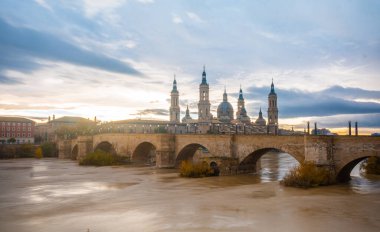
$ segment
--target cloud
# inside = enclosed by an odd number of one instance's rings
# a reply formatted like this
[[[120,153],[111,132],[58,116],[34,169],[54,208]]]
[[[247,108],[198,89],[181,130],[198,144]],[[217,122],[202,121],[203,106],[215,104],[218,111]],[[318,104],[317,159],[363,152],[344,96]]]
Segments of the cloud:
[[[45,0],[36,0],[34,1],[42,7],[51,11],[52,11],[52,8],[47,4]]]
[[[154,0],[136,0],[139,2],[143,4],[151,4],[155,2]]]
[[[89,0],[84,0],[83,5],[84,3],[84,8],[86,16],[90,18],[91,18],[97,15],[97,14],[111,11],[115,8],[119,7],[121,5],[126,1],[124,0],[95,0],[97,1]]]
[[[168,116],[169,114],[169,110],[163,109],[145,109],[143,110],[139,110],[138,113],[134,114],[131,115],[151,115],[156,116],[154,115],[163,116]]]
[[[20,84],[21,82],[15,79],[10,78],[0,73],[0,84]]]
[[[79,48],[53,35],[25,28],[18,28],[14,27],[0,19],[0,52],[3,56],[2,60],[5,60],[5,65],[0,63],[0,68],[3,69],[9,68],[7,64],[18,61],[19,65],[21,60],[28,60],[28,63],[33,63],[33,58],[37,57],[52,60],[59,60],[79,65],[106,70],[113,72],[135,75],[140,75],[140,73],[128,64],[108,56]],[[7,60],[8,55],[13,60]],[[32,66],[31,64],[27,64],[28,66]]]
[[[360,102],[353,100],[356,98],[371,98],[380,99],[380,91],[371,91],[358,88],[346,88],[339,86],[334,86],[320,91],[312,92],[296,90],[292,89],[288,90],[276,88],[276,92],[278,97],[278,104],[280,113],[280,117],[284,118],[295,117],[318,116],[328,116],[342,114],[363,114],[380,113],[380,104],[372,102]],[[251,105],[259,106],[267,105],[267,98],[269,87],[250,87],[245,95],[246,98],[250,100],[254,100],[257,101]]]
[[[173,14],[172,17],[172,22],[176,24],[180,24],[184,22],[183,21],[181,17],[177,15]]]
[[[203,22],[203,21],[200,17],[200,16],[193,12],[186,12],[186,14],[188,17],[190,19],[195,22]]]
[[[38,105],[26,104],[22,105],[18,104],[0,104],[0,109],[3,110],[49,110],[60,109],[64,109],[68,110],[70,109],[74,109],[74,107],[59,107],[51,105]]]

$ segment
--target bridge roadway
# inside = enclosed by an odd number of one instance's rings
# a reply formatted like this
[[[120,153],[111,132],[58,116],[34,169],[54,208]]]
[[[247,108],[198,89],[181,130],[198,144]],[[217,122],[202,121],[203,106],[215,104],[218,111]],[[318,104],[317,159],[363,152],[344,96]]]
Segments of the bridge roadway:
[[[99,149],[111,152],[121,156],[126,156],[136,163],[149,163],[158,167],[177,167],[182,160],[195,159],[218,165],[222,174],[227,175],[252,172],[256,172],[256,163],[262,155],[270,151],[289,153],[298,161],[314,161],[318,164],[332,167],[339,181],[349,180],[351,170],[362,160],[371,156],[380,156],[380,137],[360,136],[314,136],[308,135],[302,136],[254,135],[174,134],[139,134],[110,133],[91,136],[80,136],[76,139],[70,140],[62,140],[58,142],[59,152],[59,158],[65,158],[80,159],[90,152]]]

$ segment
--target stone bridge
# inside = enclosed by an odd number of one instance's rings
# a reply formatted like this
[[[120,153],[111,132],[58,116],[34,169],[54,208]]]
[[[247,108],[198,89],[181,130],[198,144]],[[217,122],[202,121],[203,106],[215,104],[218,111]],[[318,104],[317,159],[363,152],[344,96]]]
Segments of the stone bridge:
[[[118,155],[128,157],[135,163],[154,165],[158,167],[176,167],[184,160],[194,160],[205,161],[210,164],[219,166],[222,175],[230,174],[255,172],[257,162],[261,156],[270,151],[288,153],[298,161],[314,161],[319,165],[332,167],[339,181],[349,180],[351,170],[361,161],[370,156],[380,156],[380,138],[367,136],[293,136],[259,135],[218,135],[196,134],[113,134],[100,134],[92,136],[81,136],[76,139],[59,141],[59,158],[81,159],[88,153],[98,149],[114,153]]]

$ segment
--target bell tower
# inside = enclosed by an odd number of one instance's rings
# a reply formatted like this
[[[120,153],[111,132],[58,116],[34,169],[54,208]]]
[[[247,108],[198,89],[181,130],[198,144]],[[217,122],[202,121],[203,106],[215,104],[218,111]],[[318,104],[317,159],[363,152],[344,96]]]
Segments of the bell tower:
[[[240,88],[238,100],[237,107],[236,118],[238,118],[240,116],[242,108],[246,107],[245,106],[245,101],[243,96],[243,92],[241,86],[240,87]]]
[[[175,75],[174,74],[173,87],[171,93],[171,105],[169,110],[170,112],[170,122],[175,123],[180,123],[180,116],[179,97],[179,93],[177,89],[177,84]]]
[[[272,134],[277,134],[278,126],[278,114],[277,99],[277,95],[275,92],[274,87],[273,80],[272,78],[271,90],[268,96],[268,132]]]
[[[209,85],[207,82],[205,68],[205,66],[204,65],[202,76],[202,81],[199,87],[199,94],[198,113],[198,121],[201,122],[210,122],[212,119],[212,115],[210,111],[211,103],[210,105],[209,96]]]

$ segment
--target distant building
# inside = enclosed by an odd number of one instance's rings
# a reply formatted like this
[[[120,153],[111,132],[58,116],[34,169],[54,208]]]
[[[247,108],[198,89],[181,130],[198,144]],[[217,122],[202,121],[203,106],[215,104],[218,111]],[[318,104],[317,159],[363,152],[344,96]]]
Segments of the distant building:
[[[336,135],[336,134],[331,132],[329,129],[323,128],[321,129],[317,129],[317,131],[316,135]],[[315,129],[313,129],[311,133],[313,135],[315,135]]]
[[[182,118],[182,123],[179,122],[180,113],[179,102],[179,93],[176,79],[174,79],[171,94],[171,104],[169,110],[170,120],[169,118],[168,131],[171,132],[176,131],[176,133],[182,132],[182,130],[177,128],[186,128],[186,133],[190,133],[235,134],[261,134],[265,133],[278,134],[278,119],[277,96],[274,89],[273,79],[271,86],[271,90],[268,96],[268,125],[262,114],[261,107],[260,109],[258,118],[254,121],[251,120],[247,113],[242,88],[240,87],[237,106],[236,117],[234,120],[234,110],[228,99],[226,88],[224,90],[222,102],[217,106],[217,115],[215,118],[211,113],[211,105],[209,97],[209,85],[207,81],[207,76],[204,66],[202,74],[202,80],[199,86],[198,119],[192,119],[187,108],[185,117]]]
[[[374,133],[372,134],[370,135],[372,136],[380,136],[380,133]]]
[[[44,123],[40,123],[36,125],[35,136],[37,141],[40,142],[44,142],[48,141],[50,142],[54,142],[57,140],[57,136],[58,136],[56,132],[61,129],[65,129],[65,128],[69,130],[79,126],[82,125],[86,125],[95,126],[96,124],[96,118],[93,122],[92,120],[80,117],[76,117],[66,116],[59,118],[56,119],[54,114],[52,121],[49,115],[48,122]]]
[[[34,143],[35,122],[29,119],[24,118],[20,117],[0,117],[0,143],[8,143],[12,141],[13,139],[13,142],[19,144],[23,144],[27,143],[32,144]]]

